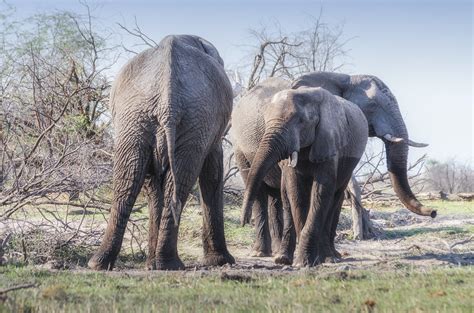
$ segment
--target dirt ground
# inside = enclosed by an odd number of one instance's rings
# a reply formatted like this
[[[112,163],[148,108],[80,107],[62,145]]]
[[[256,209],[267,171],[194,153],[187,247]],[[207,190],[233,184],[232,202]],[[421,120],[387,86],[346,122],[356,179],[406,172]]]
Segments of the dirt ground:
[[[474,265],[474,207],[473,214],[442,215],[434,219],[416,216],[402,209],[394,213],[384,212],[378,212],[372,215],[372,221],[378,228],[383,229],[382,233],[374,239],[360,241],[348,239],[350,222],[342,218],[341,224],[343,224],[336,240],[336,247],[343,256],[341,262],[319,265],[323,267],[335,268],[344,270],[353,269],[367,269],[374,266],[392,267],[409,266],[422,267]],[[281,266],[274,264],[272,258],[249,257],[249,248],[231,249],[237,264],[231,267],[235,269],[265,269],[275,271],[283,270],[288,271],[297,270],[290,266]]]
[[[404,268],[432,269],[438,267],[474,266],[474,213],[447,215],[440,214],[436,219],[415,216],[405,210],[400,210],[396,212],[374,212],[371,218],[376,227],[383,229],[380,235],[373,239],[360,241],[349,239],[350,233],[350,222],[347,215],[342,216],[339,234],[336,240],[336,247],[343,256],[339,263],[325,263],[310,270],[344,271],[351,270],[367,270],[375,267],[379,269],[394,270]],[[186,261],[187,268],[183,275],[196,275],[197,271],[204,275],[219,272],[239,277],[251,274],[282,275],[294,273],[310,269],[300,269],[289,266],[276,265],[271,257],[250,257],[250,246],[235,245],[230,242],[229,249],[236,259],[236,264],[219,267],[204,267],[197,261]],[[164,272],[152,272],[135,268],[121,268],[110,275],[126,275],[139,276],[162,275]],[[198,259],[201,254],[201,248],[192,246],[186,248],[186,254],[193,255]],[[89,271],[82,268],[77,268],[78,271]]]
[[[407,267],[428,268],[450,266],[474,266],[474,202],[463,202],[461,212],[442,212],[434,219],[416,216],[404,209],[387,211],[375,210],[371,212],[371,219],[380,234],[373,239],[361,241],[351,239],[351,223],[349,210],[343,210],[341,217],[336,240],[336,247],[343,257],[338,263],[323,264],[317,267],[335,270],[348,270],[369,269],[375,266],[386,270]],[[236,265],[213,268],[201,266],[199,260],[202,255],[200,240],[200,209],[195,208],[186,213],[184,220],[188,219],[180,226],[180,236],[185,237],[179,243],[179,252],[187,267],[186,272],[202,271],[202,273],[219,271],[232,272],[251,272],[289,273],[301,270],[290,266],[276,265],[271,257],[250,257],[253,230],[249,228],[244,231],[238,225],[238,210],[226,211],[228,221],[226,231],[230,228],[230,234],[226,235],[230,252],[236,259]],[[129,275],[150,275],[150,271],[144,271],[143,261],[131,260],[127,262],[118,262],[114,272]],[[87,271],[85,264],[87,255],[84,255],[81,262],[73,260],[66,266],[58,265],[57,259],[36,266],[43,269],[66,269],[74,271]],[[12,231],[19,228],[19,221],[12,221],[8,224],[0,225],[2,229]],[[97,220],[96,231],[105,226],[104,220]],[[29,220],[29,228],[34,227],[33,221]],[[124,255],[123,250],[119,259]]]

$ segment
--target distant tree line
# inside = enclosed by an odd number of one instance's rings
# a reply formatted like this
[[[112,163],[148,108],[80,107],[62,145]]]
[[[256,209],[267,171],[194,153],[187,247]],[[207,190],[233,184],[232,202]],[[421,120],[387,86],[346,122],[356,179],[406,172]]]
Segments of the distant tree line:
[[[450,194],[457,193],[474,192],[474,168],[470,162],[462,162],[452,159],[445,161],[438,161],[433,159],[428,161],[426,166],[425,175],[430,190],[439,191]]]

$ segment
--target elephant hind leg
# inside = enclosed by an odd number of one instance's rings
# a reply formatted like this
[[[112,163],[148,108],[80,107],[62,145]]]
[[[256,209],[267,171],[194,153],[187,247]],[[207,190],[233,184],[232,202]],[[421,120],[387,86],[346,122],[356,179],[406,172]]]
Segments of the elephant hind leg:
[[[113,197],[112,206],[105,234],[98,250],[88,262],[88,266],[93,269],[100,270],[112,270],[121,247],[127,223],[134,204],[143,184],[147,171],[151,157],[151,149],[143,140],[143,138],[118,138],[116,145],[115,157],[113,171]]]
[[[199,178],[200,193],[201,199],[201,204],[203,212],[203,228],[202,237],[204,253],[203,264],[213,266],[220,266],[227,263],[232,264],[236,263],[234,259],[227,249],[224,231],[223,202],[223,156],[222,147],[219,143],[210,151],[205,160]]]
[[[177,220],[179,221],[177,226],[171,209],[172,199],[174,192],[174,188],[177,188],[176,192],[178,199],[181,203],[184,209],[186,201],[197,179],[202,166],[204,157],[200,146],[193,145],[192,147],[182,145],[175,151],[176,171],[176,184],[173,183],[173,178],[171,172],[168,168],[163,175],[164,182],[163,187],[163,209],[160,223],[157,243],[156,248],[156,254],[155,262],[157,270],[182,270],[186,267],[179,257],[177,247],[179,223],[182,212],[178,212]]]

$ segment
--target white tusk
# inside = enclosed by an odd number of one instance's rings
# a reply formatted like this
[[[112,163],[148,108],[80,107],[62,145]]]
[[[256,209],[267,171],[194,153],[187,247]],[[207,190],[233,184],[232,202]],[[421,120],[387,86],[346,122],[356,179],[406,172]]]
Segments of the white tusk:
[[[389,141],[394,143],[398,143],[404,141],[404,139],[403,138],[395,137],[390,134],[386,134],[382,137]]]
[[[409,139],[408,141],[408,145],[414,147],[420,148],[425,147],[426,147],[430,144],[422,143],[415,142]]]
[[[298,152],[296,151],[295,150],[289,158],[288,161],[289,161],[288,166],[292,167],[292,168],[296,167],[298,160]]]

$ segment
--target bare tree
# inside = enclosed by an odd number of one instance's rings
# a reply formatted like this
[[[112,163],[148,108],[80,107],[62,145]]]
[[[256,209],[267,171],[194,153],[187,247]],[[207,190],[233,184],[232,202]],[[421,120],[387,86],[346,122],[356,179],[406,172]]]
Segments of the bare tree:
[[[384,147],[376,144],[375,140],[370,140],[365,152],[354,172],[351,180],[346,191],[346,199],[349,203],[352,210],[353,226],[353,230],[354,238],[362,240],[371,238],[377,235],[379,231],[374,226],[370,220],[370,215],[364,204],[378,205],[390,203],[400,203],[397,197],[394,193],[391,184],[388,171],[386,167],[386,160]],[[424,155],[413,163],[408,165],[408,177],[413,188],[418,191],[424,190],[425,182],[423,175],[423,171],[426,155]]]
[[[474,169],[470,163],[464,163],[460,162],[455,159],[449,159],[448,161],[442,162],[435,160],[429,160],[427,165],[426,174],[426,178],[431,189],[447,193],[474,192]]]
[[[98,34],[93,30],[93,19],[87,6],[87,16],[81,16],[66,12],[36,15],[24,21],[15,21],[12,16],[2,15],[3,30],[0,34],[0,71],[1,75],[0,86],[0,178],[0,217],[7,218],[25,206],[65,204],[103,208],[102,202],[95,197],[96,191],[108,183],[111,168],[112,138],[109,129],[109,118],[106,110],[110,85],[110,81],[106,74],[116,58],[114,47],[108,46],[105,37]],[[79,191],[85,196],[77,203],[64,198],[65,193],[77,198]]]
[[[374,203],[392,201],[397,202],[398,200],[392,189],[388,171],[386,165],[385,151],[384,146],[379,144],[378,139],[369,139],[368,144],[363,156],[355,170],[354,175],[359,182],[361,189],[361,199],[365,201]],[[425,180],[423,176],[423,170],[427,156],[423,155],[412,163],[408,165],[408,178],[413,189],[418,192],[422,191],[425,187]]]
[[[253,59],[253,63],[248,71],[249,75],[247,81],[247,90],[258,84],[259,81],[269,77],[284,77],[292,80],[302,74],[313,71],[336,71],[340,69],[345,65],[345,61],[348,51],[346,45],[350,39],[344,39],[343,32],[343,25],[329,25],[323,21],[322,9],[317,17],[310,17],[309,23],[308,27],[296,32],[285,32],[277,21],[270,27],[264,25],[260,28],[250,30],[250,33],[256,43],[252,48],[251,56],[248,59]]]

